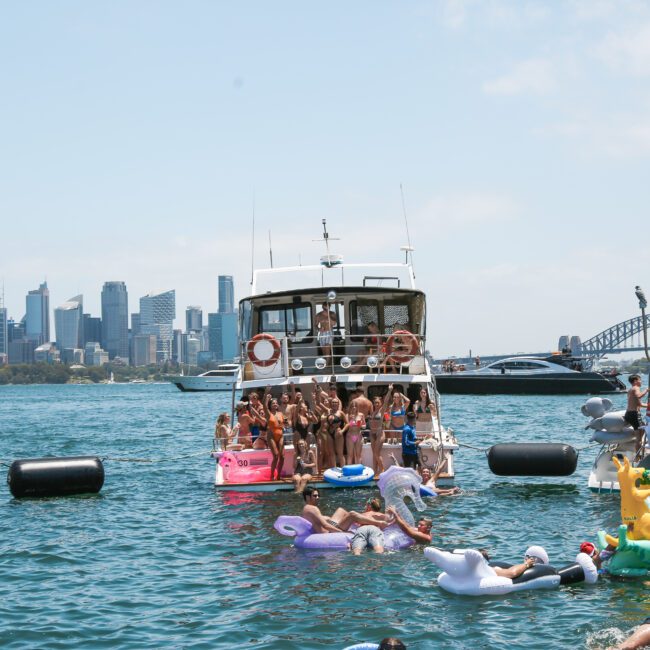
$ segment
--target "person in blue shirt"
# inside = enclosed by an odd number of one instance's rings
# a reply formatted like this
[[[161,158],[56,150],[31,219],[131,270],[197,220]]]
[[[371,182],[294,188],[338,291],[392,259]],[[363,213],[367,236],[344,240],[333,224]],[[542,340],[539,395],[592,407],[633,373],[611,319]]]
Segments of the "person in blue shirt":
[[[415,430],[416,426],[416,415],[413,411],[409,411],[406,415],[407,422],[402,431],[402,458],[404,467],[411,467],[415,470],[420,463],[418,455],[418,450],[419,442],[417,439]]]

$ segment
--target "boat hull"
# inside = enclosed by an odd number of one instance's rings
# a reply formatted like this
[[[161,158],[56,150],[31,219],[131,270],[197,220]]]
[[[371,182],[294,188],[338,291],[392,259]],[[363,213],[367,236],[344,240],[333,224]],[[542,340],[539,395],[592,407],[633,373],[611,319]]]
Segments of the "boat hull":
[[[548,373],[542,376],[508,375],[473,375],[460,373],[440,374],[435,376],[437,389],[442,394],[579,394],[590,394],[597,395],[618,393],[623,390],[598,373],[579,373],[568,375],[564,373]]]

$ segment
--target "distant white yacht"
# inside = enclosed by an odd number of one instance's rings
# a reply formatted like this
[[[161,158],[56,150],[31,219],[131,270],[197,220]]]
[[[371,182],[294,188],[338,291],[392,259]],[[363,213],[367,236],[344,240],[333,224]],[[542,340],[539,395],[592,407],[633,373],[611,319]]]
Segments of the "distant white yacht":
[[[240,365],[232,363],[230,364],[221,364],[215,370],[210,370],[197,376],[186,376],[182,373],[177,376],[168,377],[168,381],[174,384],[182,391],[187,392],[210,391],[232,391],[233,383],[237,383],[240,379]]]

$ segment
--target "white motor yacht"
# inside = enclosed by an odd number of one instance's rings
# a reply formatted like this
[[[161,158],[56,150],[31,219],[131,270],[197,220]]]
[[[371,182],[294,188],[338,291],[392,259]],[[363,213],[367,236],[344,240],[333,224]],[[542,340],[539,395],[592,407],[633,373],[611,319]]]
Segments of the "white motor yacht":
[[[177,386],[181,391],[188,392],[213,391],[232,391],[234,387],[240,379],[240,365],[235,363],[220,364],[216,369],[211,370],[196,376],[189,376],[181,375],[168,377],[168,381]]]

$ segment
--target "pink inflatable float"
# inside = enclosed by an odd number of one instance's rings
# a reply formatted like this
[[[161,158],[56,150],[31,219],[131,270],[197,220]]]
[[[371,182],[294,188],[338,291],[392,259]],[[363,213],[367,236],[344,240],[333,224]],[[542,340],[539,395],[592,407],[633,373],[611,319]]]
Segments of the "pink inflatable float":
[[[219,459],[219,464],[222,468],[223,472],[224,481],[228,483],[253,483],[267,481],[271,481],[270,466],[251,466],[240,458],[229,452],[224,452]]]

